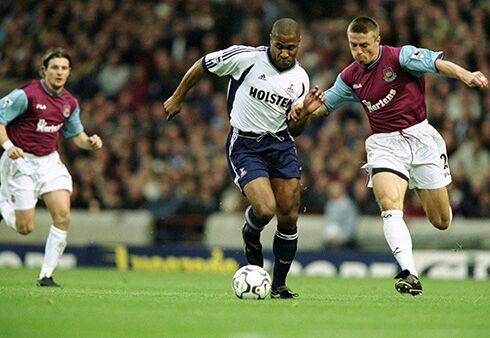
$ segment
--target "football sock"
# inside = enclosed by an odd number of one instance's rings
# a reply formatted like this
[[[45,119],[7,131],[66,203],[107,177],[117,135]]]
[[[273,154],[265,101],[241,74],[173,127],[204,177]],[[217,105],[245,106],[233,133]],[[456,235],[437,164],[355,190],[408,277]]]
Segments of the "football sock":
[[[418,276],[414,263],[412,251],[412,242],[410,233],[403,219],[403,211],[399,210],[388,210],[382,212],[381,215],[383,219],[383,229],[386,240],[394,256],[402,270],[408,269],[412,275]]]
[[[276,288],[280,286],[286,285],[286,278],[289,271],[297,250],[298,234],[296,226],[294,229],[289,230],[278,228],[275,234],[273,244],[273,252],[275,257],[275,261],[273,271],[272,289]]]
[[[245,214],[245,218],[246,222],[244,230],[245,236],[246,236],[248,240],[259,241],[260,239],[260,234],[261,232],[268,223],[268,221],[264,223],[265,222],[259,222],[254,214],[252,206],[250,206],[246,209]]]
[[[14,230],[17,231],[16,224],[15,210],[12,204],[8,201],[4,201],[0,203],[0,211],[4,220],[6,224]]]
[[[43,263],[39,278],[40,279],[44,277],[51,277],[52,274],[57,265],[62,254],[66,246],[67,231],[62,230],[58,228],[51,224],[50,230],[46,244],[45,250],[45,254]]]

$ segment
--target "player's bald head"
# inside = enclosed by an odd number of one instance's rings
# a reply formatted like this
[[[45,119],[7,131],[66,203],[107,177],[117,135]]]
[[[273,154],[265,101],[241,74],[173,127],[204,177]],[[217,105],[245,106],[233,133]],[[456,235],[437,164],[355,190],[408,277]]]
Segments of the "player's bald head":
[[[273,27],[272,25],[271,35],[295,35],[299,36],[300,35],[300,31],[299,24],[294,20],[290,18],[281,18],[274,22]]]

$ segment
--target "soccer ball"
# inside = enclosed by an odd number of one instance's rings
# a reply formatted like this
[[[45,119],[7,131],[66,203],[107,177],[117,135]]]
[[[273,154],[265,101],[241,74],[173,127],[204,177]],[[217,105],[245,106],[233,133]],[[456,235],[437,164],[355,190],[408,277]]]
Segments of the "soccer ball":
[[[271,288],[271,279],[266,270],[259,266],[255,265],[246,265],[237,270],[232,279],[232,288],[236,296],[241,299],[264,299],[269,295]]]

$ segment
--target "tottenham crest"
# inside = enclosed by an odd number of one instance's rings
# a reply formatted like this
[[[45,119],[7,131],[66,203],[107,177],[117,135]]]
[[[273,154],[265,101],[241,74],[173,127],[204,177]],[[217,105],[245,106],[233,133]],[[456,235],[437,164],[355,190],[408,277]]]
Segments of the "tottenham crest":
[[[391,67],[389,67],[383,70],[383,77],[386,82],[390,82],[396,79],[397,75]]]

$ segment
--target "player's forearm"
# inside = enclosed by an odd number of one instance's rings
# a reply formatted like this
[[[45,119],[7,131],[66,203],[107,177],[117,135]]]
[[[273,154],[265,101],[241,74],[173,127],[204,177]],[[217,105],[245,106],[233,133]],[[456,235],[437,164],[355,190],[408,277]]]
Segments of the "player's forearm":
[[[72,139],[76,146],[79,148],[87,150],[91,150],[91,143],[90,143],[88,135],[84,132],[81,132],[81,133],[73,137]]]
[[[183,98],[191,88],[193,88],[198,81],[202,78],[204,74],[204,70],[201,63],[202,59],[199,59],[191,66],[182,79],[178,86],[173,95],[175,97]]]
[[[467,70],[459,65],[447,60],[437,59],[435,65],[439,72],[449,77],[456,78],[460,80],[465,82],[465,78],[467,78],[471,73]]]
[[[7,141],[9,140],[9,138],[6,129],[5,125],[1,124],[0,125],[0,145],[1,145]]]
[[[300,135],[308,125],[313,117],[317,117],[322,115],[321,111],[320,113],[320,108],[313,112],[312,113],[308,112],[303,108],[300,113],[299,119],[295,120],[289,120],[288,123],[288,127],[291,134],[291,135],[295,137]]]

